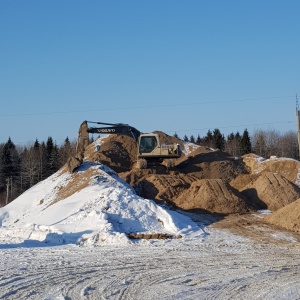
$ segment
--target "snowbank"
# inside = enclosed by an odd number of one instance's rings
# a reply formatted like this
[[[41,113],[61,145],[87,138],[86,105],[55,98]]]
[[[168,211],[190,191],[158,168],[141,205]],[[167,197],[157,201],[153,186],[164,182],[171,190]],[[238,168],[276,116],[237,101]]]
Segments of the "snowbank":
[[[72,243],[81,244],[115,244],[131,243],[126,234],[135,233],[163,233],[175,236],[183,235],[200,228],[187,217],[159,206],[151,200],[147,200],[137,196],[132,188],[116,175],[116,173],[104,165],[86,162],[74,174],[66,173],[59,171],[47,179],[34,186],[4,208],[0,208],[0,243],[23,243],[27,241],[35,241],[54,244]]]

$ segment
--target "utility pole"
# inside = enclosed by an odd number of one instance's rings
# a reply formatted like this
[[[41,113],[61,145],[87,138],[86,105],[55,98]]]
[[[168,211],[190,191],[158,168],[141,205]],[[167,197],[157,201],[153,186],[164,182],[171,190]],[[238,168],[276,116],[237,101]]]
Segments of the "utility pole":
[[[8,204],[9,198],[9,192],[10,188],[9,190],[10,182],[10,178],[7,178],[6,180],[7,184],[7,188],[6,199],[6,206]]]
[[[297,123],[297,127],[298,143],[299,152],[298,154],[300,159],[300,115],[299,106],[297,94],[296,95],[296,111]]]

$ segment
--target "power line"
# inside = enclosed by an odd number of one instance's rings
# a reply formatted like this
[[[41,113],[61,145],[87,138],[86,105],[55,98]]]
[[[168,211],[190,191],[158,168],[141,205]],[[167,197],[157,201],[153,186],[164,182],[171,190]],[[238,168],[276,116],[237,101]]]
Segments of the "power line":
[[[213,100],[201,102],[170,104],[157,105],[143,106],[120,107],[114,108],[106,108],[87,110],[60,111],[48,112],[27,113],[11,114],[1,114],[0,117],[16,117],[25,116],[46,115],[62,114],[79,113],[93,112],[104,111],[110,111],[125,110],[140,109],[144,109],[170,107],[192,106],[196,105],[215,104],[225,103],[242,102],[246,102],[250,101],[252,102],[257,101],[261,101],[276,100],[288,98],[294,98],[294,96],[280,96],[276,97],[254,98],[239,99],[233,100]]]
[[[287,124],[296,123],[296,121],[283,121],[281,122],[268,122],[264,123],[244,124],[237,125],[223,126],[218,126],[201,128],[185,129],[175,130],[177,129],[171,130],[166,130],[165,132],[170,134],[182,132],[187,132],[196,131],[209,130],[218,128],[219,129],[223,129],[232,128],[243,127],[245,128],[255,126],[269,125],[278,124]],[[18,146],[24,144],[28,144],[28,146],[34,145],[32,144],[35,142],[30,142],[26,141],[28,142],[13,142]],[[66,139],[57,139],[54,141],[63,141]],[[0,145],[3,144],[5,144],[5,141],[4,143],[0,143]],[[72,138],[70,140],[72,143]],[[75,139],[74,137],[73,140]]]
[[[280,122],[272,122],[264,123],[246,124],[237,125],[223,126],[214,126],[213,128],[224,129],[228,128],[245,127],[266,125],[281,124],[287,124],[294,123],[297,121],[284,121]],[[190,129],[174,130],[176,131],[169,130],[166,132],[179,132],[194,131],[207,130],[212,129],[212,127],[208,127],[204,128],[198,128]]]

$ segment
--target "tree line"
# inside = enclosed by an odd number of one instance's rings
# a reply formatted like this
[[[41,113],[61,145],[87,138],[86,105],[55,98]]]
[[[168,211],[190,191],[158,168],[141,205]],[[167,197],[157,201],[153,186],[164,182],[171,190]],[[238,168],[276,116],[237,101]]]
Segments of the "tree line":
[[[0,207],[11,201],[28,189],[40,181],[48,177],[54,173],[66,163],[68,157],[75,155],[76,143],[70,141],[67,136],[63,144],[59,146],[53,141],[52,137],[48,137],[47,142],[40,142],[37,140],[29,145],[24,147],[16,146],[10,138],[6,143],[0,144]],[[209,129],[206,135],[202,137],[198,134],[197,137],[184,135],[182,139],[185,142],[189,142],[208,147],[228,152],[230,155],[238,157],[251,152],[266,158],[273,156],[284,157],[298,159],[298,144],[296,132],[290,131],[283,134],[275,130],[257,130],[250,136],[246,128],[241,135],[239,132],[231,133],[225,137],[218,128],[211,131]],[[175,132],[174,136],[179,138]]]
[[[37,140],[29,146],[22,147],[16,146],[10,138],[6,143],[0,145],[0,207],[11,201],[28,189],[40,181],[50,176],[66,163],[68,157],[75,154],[75,143],[70,141],[68,137],[65,140],[63,144],[59,146],[53,141],[52,137],[48,137],[47,141],[41,143]]]
[[[213,131],[209,130],[206,135],[201,138],[199,134],[196,138],[192,135],[188,138],[185,134],[182,141],[189,142],[204,146],[222,150],[233,156],[241,156],[249,153],[253,153],[263,157],[268,158],[271,156],[285,157],[295,159],[299,159],[299,152],[297,134],[295,131],[289,131],[285,133],[281,133],[278,131],[272,129],[268,130],[261,130],[259,129],[254,131],[251,138],[247,129],[241,134],[239,132],[231,133],[226,137],[221,133],[219,129],[214,129]],[[174,136],[179,137],[175,132]]]

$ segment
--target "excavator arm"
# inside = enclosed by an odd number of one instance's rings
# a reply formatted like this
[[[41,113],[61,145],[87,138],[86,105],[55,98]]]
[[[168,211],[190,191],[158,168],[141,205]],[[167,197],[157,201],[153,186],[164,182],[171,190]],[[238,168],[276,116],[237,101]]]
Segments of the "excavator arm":
[[[87,123],[93,123],[103,125],[108,125],[111,127],[90,127],[87,129],[88,133],[110,134],[119,134],[126,135],[132,137],[136,142],[141,133],[135,128],[127,124],[119,123],[115,124],[98,122],[92,122],[84,121]]]

